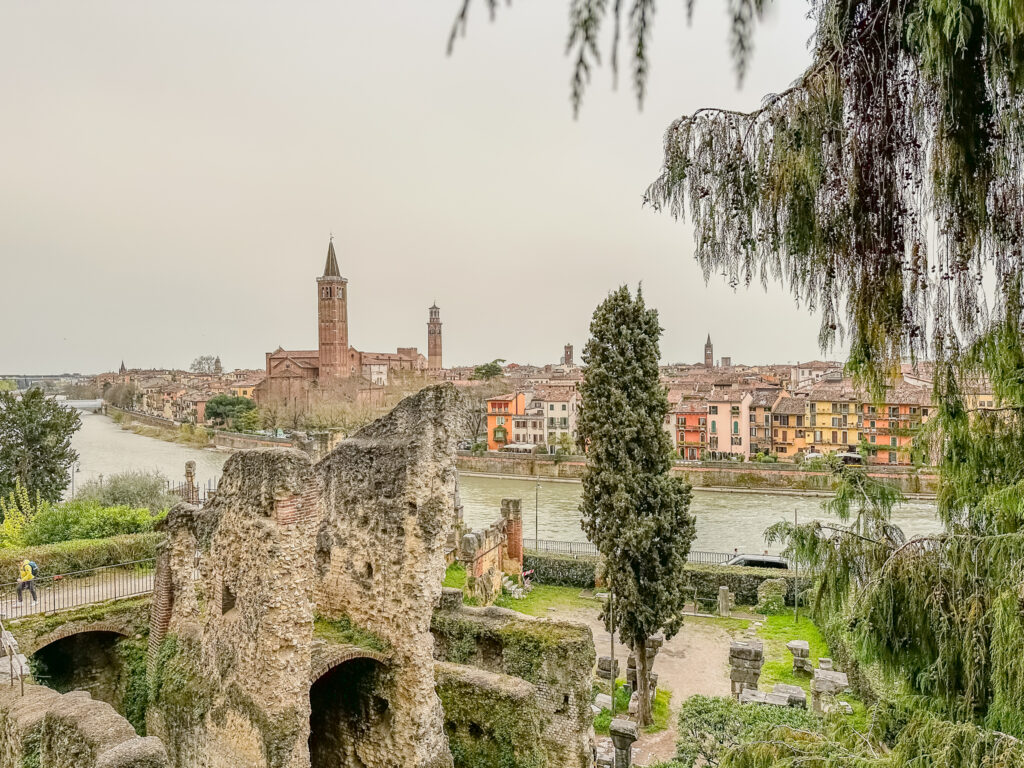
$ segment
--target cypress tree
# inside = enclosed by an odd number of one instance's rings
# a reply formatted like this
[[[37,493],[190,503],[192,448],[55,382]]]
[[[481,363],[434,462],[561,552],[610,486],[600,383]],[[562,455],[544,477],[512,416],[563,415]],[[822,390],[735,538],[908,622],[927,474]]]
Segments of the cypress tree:
[[[662,427],[669,409],[666,393],[658,378],[660,324],[656,310],[646,309],[640,289],[634,299],[625,285],[614,292],[596,309],[590,326],[591,336],[582,355],[587,369],[581,386],[582,408],[578,429],[581,444],[587,447],[588,463],[583,479],[582,517],[584,531],[602,554],[610,596],[601,615],[609,630],[617,628],[623,641],[633,649],[637,660],[639,698],[638,721],[642,726],[651,723],[647,653],[648,638],[660,630],[670,639],[681,629],[684,601],[684,567],[694,535],[694,521],[689,512],[691,486],[670,474],[672,450],[670,437]]]

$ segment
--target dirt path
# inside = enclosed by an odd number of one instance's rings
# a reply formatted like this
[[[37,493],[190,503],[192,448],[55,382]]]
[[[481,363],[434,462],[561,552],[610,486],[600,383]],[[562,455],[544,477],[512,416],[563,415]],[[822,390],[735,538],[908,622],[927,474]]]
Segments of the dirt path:
[[[677,736],[676,713],[682,701],[693,695],[728,696],[730,692],[728,660],[730,633],[711,619],[688,617],[682,630],[663,646],[656,659],[654,669],[658,675],[658,686],[672,692],[672,713],[667,730],[654,734],[643,734],[634,746],[634,764],[644,766],[671,759],[675,754]],[[598,610],[596,606],[593,611],[579,609],[553,611],[548,614],[553,618],[566,619],[587,624],[592,630],[598,655],[608,655],[610,651],[610,636],[598,618]],[[614,654],[624,675],[624,671],[629,649],[617,641]]]

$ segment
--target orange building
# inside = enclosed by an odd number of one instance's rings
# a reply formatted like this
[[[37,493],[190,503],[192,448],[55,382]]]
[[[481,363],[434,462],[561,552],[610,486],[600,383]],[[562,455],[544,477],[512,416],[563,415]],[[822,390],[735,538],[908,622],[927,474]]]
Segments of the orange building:
[[[887,392],[883,404],[862,403],[859,409],[861,445],[867,448],[867,461],[871,464],[911,464],[913,460],[914,441],[921,427],[929,418],[931,410],[931,393],[927,387],[901,383]]]
[[[792,459],[799,453],[805,452],[807,448],[807,431],[808,417],[807,412],[808,404],[806,399],[801,397],[783,397],[774,406],[772,410],[772,451],[782,459]]]
[[[702,452],[707,448],[707,419],[708,407],[706,402],[694,400],[683,400],[673,408],[670,415],[672,419],[674,440],[677,453],[681,458],[688,460],[698,460],[702,458]]]
[[[513,441],[509,432],[512,425],[513,417],[526,415],[526,395],[521,392],[491,398],[486,401],[487,407],[487,434],[488,450],[497,451]]]

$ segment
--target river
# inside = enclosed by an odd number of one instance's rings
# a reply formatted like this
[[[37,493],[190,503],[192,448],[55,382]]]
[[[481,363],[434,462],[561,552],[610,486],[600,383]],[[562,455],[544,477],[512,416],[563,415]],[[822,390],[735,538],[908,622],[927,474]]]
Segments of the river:
[[[158,471],[173,481],[183,480],[185,461],[196,460],[198,482],[216,481],[229,454],[224,451],[195,448],[137,435],[123,429],[106,417],[93,414],[82,414],[82,428],[74,437],[73,444],[80,454],[80,470],[76,483],[130,469]],[[795,511],[801,521],[822,518],[821,497],[759,493],[695,490],[691,510],[697,518],[697,536],[692,548],[698,550],[728,552],[737,549],[742,552],[764,551],[763,531],[769,525],[783,518],[792,520]],[[523,500],[525,538],[530,539],[535,535],[535,501],[538,533],[541,539],[581,541],[585,538],[579,524],[580,483],[574,482],[539,481],[468,475],[461,478],[460,485],[465,521],[473,527],[484,527],[499,517],[501,498],[519,498]],[[933,502],[914,501],[899,507],[893,519],[909,535],[932,533],[940,529]]]

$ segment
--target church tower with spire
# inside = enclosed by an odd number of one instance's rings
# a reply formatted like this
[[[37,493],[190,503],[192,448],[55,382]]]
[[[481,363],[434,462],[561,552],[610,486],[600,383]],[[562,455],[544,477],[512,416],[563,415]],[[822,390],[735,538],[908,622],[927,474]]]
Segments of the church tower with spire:
[[[713,347],[709,333],[704,348],[704,367],[709,369],[714,367],[714,362]]]
[[[318,302],[319,378],[322,383],[349,376],[348,358],[349,342],[347,320],[347,280],[341,276],[336,256],[332,237],[329,244],[323,276],[317,278]]]
[[[435,304],[429,308],[428,331],[428,369],[432,371],[438,371],[442,369],[442,324],[439,315],[439,309]]]

